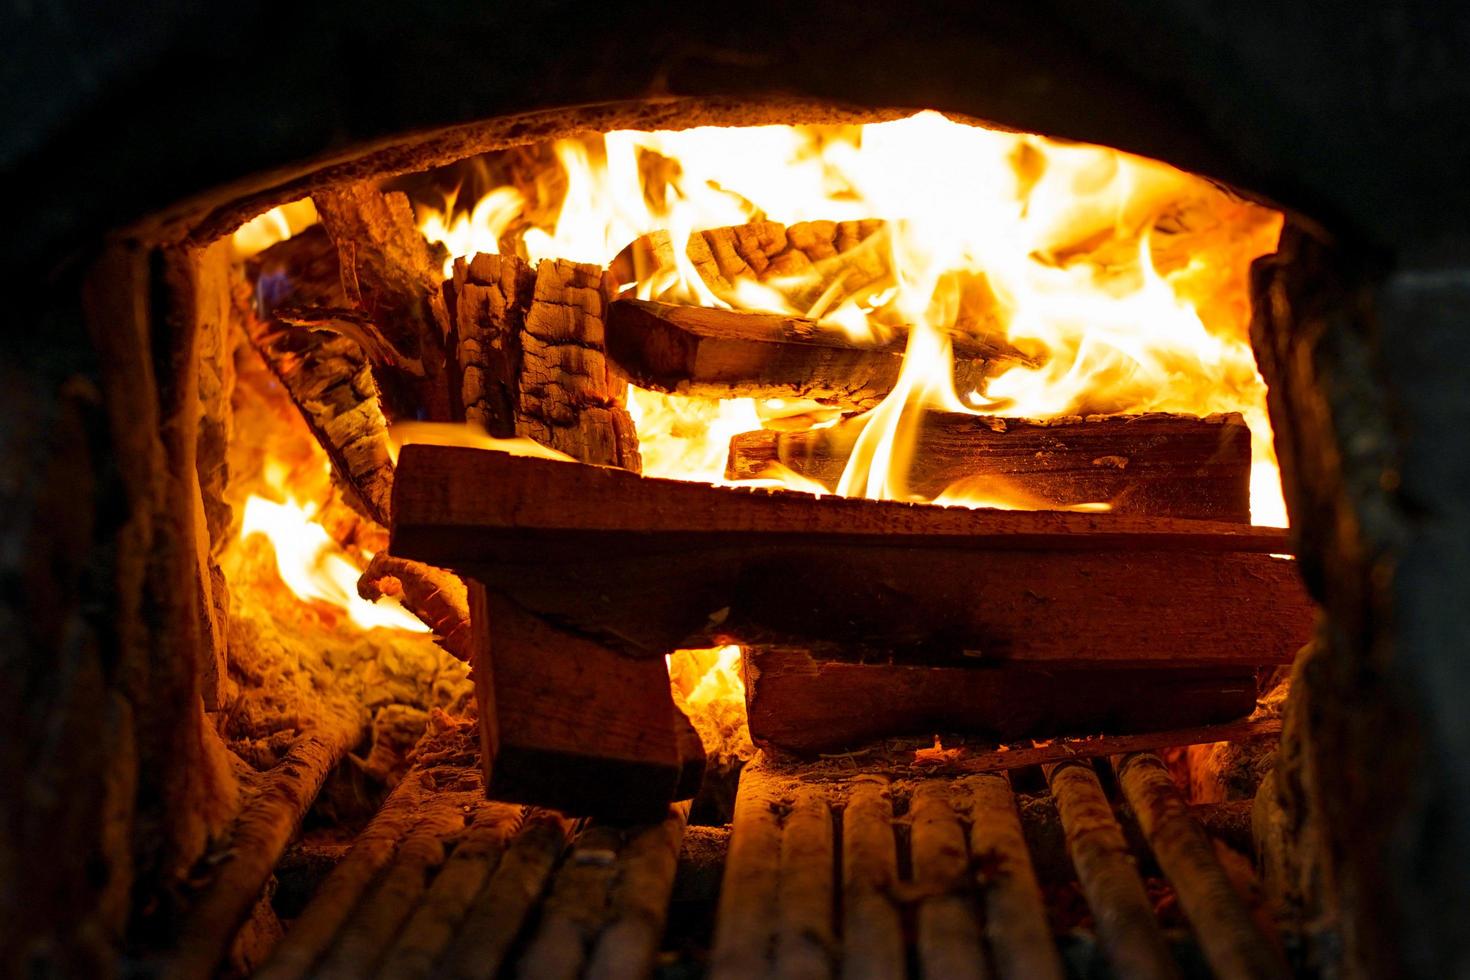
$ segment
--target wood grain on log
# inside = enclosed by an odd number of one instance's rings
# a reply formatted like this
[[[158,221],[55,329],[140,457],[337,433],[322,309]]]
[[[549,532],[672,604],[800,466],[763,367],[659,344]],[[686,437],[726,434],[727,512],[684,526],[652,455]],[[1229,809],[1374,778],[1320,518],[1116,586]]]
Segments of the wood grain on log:
[[[971,867],[965,833],[953,805],[953,788],[944,781],[922,781],[914,789],[909,807],[912,877],[920,896],[916,917],[915,944],[924,977],[944,977],[956,980],[985,980],[988,973],[983,957],[975,955],[982,947],[980,926],[975,912],[970,873]]]
[[[1112,513],[1249,522],[1250,509],[1251,433],[1238,413],[1202,418],[1168,414],[1075,418],[1041,421],[931,412],[922,420],[907,480],[910,491],[931,499],[952,488],[962,494],[966,489],[1040,509],[1099,502],[1109,504]],[[823,429],[789,432],[762,430],[739,434],[731,440],[727,476],[733,479],[756,478],[775,462],[835,490],[863,424],[850,422]]]
[[[739,397],[808,398],[846,408],[867,409],[879,403],[898,380],[907,342],[906,332],[877,345],[854,340],[838,326],[803,317],[774,313],[731,310],[620,298],[612,303],[607,322],[607,355],[635,384],[652,390],[720,398]],[[990,364],[1026,359],[1023,354],[1003,343],[955,338],[955,384],[961,391],[981,387]]]
[[[631,658],[578,635],[562,631],[520,609],[514,603],[472,584],[470,588],[474,646],[473,659],[489,794],[494,798],[554,807],[567,812],[638,821],[660,820],[680,790],[688,786],[691,746],[678,727],[666,667],[660,658]]]
[[[1083,732],[1125,733],[1215,723],[1248,715],[1256,704],[1256,678],[1253,668],[1103,670],[1076,668],[1060,670],[1017,666],[932,666],[817,661],[805,649],[786,647],[746,647],[743,656],[747,709],[752,738],[758,743],[801,754],[842,751],[888,735],[954,732],[982,735],[1004,741]]]
[[[1289,560],[1256,553],[1285,550],[1285,532],[1215,522],[1051,512],[993,512],[710,486],[638,477],[621,471],[458,448],[410,445],[403,450],[395,499],[392,551],[463,572],[506,594],[526,609],[645,656],[716,642],[832,642],[892,651],[978,651],[978,660],[1123,665],[1255,665],[1289,660],[1310,634],[1314,613]]]

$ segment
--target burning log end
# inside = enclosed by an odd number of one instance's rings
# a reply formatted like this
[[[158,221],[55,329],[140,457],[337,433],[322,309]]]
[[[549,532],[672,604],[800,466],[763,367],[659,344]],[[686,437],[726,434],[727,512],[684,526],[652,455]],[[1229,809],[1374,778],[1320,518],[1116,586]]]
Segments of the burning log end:
[[[435,633],[439,645],[458,660],[468,662],[472,651],[467,587],[451,572],[426,564],[379,553],[371,561],[358,582],[359,596],[370,601],[376,601],[384,596],[393,596]]]

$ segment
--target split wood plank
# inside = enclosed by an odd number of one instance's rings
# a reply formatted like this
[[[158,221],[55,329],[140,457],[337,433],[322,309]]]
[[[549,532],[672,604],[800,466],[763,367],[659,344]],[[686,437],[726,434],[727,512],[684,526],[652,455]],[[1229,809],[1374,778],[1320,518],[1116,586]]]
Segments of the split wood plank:
[[[662,659],[629,657],[529,615],[512,602],[473,583],[470,589],[476,683],[488,793],[493,798],[556,808],[569,813],[643,822],[656,821],[689,785],[691,766],[702,772],[703,747],[685,737]]]
[[[622,471],[461,448],[410,445],[402,451],[394,500],[393,552],[475,576],[525,609],[644,656],[715,642],[784,643],[832,642],[879,649],[977,651],[979,661],[1128,665],[1218,666],[1288,662],[1310,635],[1314,612],[1291,561],[1261,553],[1287,550],[1285,531],[1216,522],[1056,512],[995,512],[710,486],[643,478]]]
[[[931,500],[946,492],[1043,509],[1102,503],[1113,513],[1248,522],[1250,514],[1251,434],[1239,413],[1199,417],[1159,413],[1125,416],[1095,416],[1038,421],[931,411],[922,418],[907,479],[910,491]],[[752,480],[777,463],[835,490],[864,423],[846,422],[827,428],[787,432],[760,430],[736,435],[731,439],[727,477]]]
[[[1090,763],[1073,761],[1047,766],[1045,772],[1065,830],[1067,849],[1094,918],[1100,942],[1117,975],[1144,980],[1174,980],[1180,973],[1171,954],[1119,823]]]
[[[1223,722],[1248,715],[1256,705],[1257,685],[1255,669],[1225,668],[1118,669],[1072,668],[1065,670],[1017,666],[946,666],[818,661],[806,649],[789,647],[745,647],[742,660],[749,728],[755,742],[800,754],[843,751],[886,736],[937,732],[981,735],[1004,741],[1080,732],[1130,733]]]
[[[1204,954],[1215,974],[1228,980],[1239,978],[1284,978],[1290,974],[1276,947],[1263,935],[1218,858],[1208,836],[1190,814],[1188,806],[1161,759],[1148,751],[1114,757],[1114,766],[1126,798],[1158,862],[1173,887]]]

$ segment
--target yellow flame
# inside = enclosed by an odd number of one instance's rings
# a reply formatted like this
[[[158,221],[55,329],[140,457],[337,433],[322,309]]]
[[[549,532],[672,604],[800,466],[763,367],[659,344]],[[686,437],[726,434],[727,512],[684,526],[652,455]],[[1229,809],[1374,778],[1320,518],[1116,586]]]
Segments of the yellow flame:
[[[317,213],[311,198],[306,198],[275,207],[257,216],[237,229],[231,237],[235,261],[243,261],[276,244],[289,238],[318,221]]]
[[[256,534],[265,535],[274,550],[278,574],[289,589],[302,600],[323,602],[343,609],[350,620],[362,629],[387,628],[419,633],[429,633],[428,628],[389,597],[371,603],[357,595],[356,584],[363,570],[330,537],[316,519],[315,507],[291,499],[278,503],[258,495],[252,495],[246,500],[240,536],[246,539]]]

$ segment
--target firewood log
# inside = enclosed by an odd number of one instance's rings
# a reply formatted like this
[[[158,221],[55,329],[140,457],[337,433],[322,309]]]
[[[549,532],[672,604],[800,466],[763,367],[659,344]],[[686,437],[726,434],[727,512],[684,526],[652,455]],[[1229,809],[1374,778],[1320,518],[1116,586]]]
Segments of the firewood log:
[[[906,331],[878,344],[855,340],[837,326],[808,318],[784,314],[722,309],[620,298],[611,304],[607,326],[607,356],[638,386],[655,390],[712,397],[803,397],[851,409],[869,409],[889,393],[900,375],[907,339]],[[978,388],[994,363],[1034,360],[1000,341],[954,338],[955,382],[960,391]]]
[[[264,251],[250,261],[248,268],[254,295],[239,311],[251,344],[281,384],[332,463],[335,473],[351,491],[356,508],[378,523],[387,526],[393,467],[382,394],[360,340],[360,312],[347,308],[339,277],[336,250],[323,229],[314,226]],[[341,330],[341,323],[351,320],[355,330]]]
[[[971,490],[1041,508],[1105,502],[1114,513],[1238,521],[1249,521],[1251,435],[1240,414],[1213,415],[1205,418],[1157,413],[1131,416],[1094,416],[1043,421],[929,412],[922,421],[908,478],[910,491],[932,499],[948,489]],[[753,479],[776,462],[835,490],[861,429],[861,424],[843,423],[828,428],[789,432],[762,430],[735,435],[731,441],[727,475],[733,479]]]
[[[312,196],[322,222],[338,251],[343,295],[347,305],[363,312],[352,333],[367,336],[364,345],[383,393],[389,418],[423,418],[434,421],[452,420],[446,354],[450,324],[443,289],[443,247],[429,244],[418,230],[411,205],[403,193],[384,194],[369,183],[357,183],[318,192]]]
[[[1314,613],[1291,560],[1271,556],[1289,549],[1284,531],[1233,524],[1105,514],[987,511],[710,486],[641,477],[617,470],[461,448],[409,445],[402,453],[395,492],[392,552],[473,575],[526,609],[632,652],[659,657],[673,649],[730,642],[830,642],[892,655],[971,651],[978,662],[1129,666],[1252,666],[1288,661],[1311,634]]]
[[[1230,880],[1203,828],[1192,818],[1184,798],[1159,757],[1146,751],[1114,756],[1114,767],[1124,794],[1158,862],[1173,887],[1211,968],[1218,976],[1272,978],[1290,975],[1279,949],[1262,932]]]
[[[937,666],[817,661],[805,649],[746,647],[743,660],[748,718],[753,740],[801,755],[846,750],[888,735],[940,732],[979,734],[1005,741],[1084,732],[1124,733],[1216,723],[1250,714],[1257,692],[1255,672],[1249,668],[1120,670]]]
[[[388,525],[393,469],[386,419],[383,413],[379,389],[361,347],[349,337],[336,333],[293,327],[274,318],[267,322],[250,316],[247,329],[253,346],[281,383],[344,483],[350,488],[361,510],[379,524]]]
[[[465,417],[498,437],[524,436],[588,462],[639,469],[636,433],[623,405],[627,382],[609,369],[605,348],[605,316],[611,296],[611,279],[597,266],[554,260],[542,261],[533,272],[516,256],[480,256],[456,262],[449,289],[457,339],[458,398]]]
[[[808,221],[786,226],[774,221],[754,221],[744,225],[717,228],[692,233],[686,243],[686,254],[705,284],[717,294],[731,295],[737,279],[755,280],[781,289],[796,309],[807,309],[826,293],[831,307],[844,298],[878,290],[892,281],[883,221],[873,219],[858,221]],[[661,230],[642,237],[627,247],[614,261],[610,270],[621,284],[671,280],[675,273],[673,246],[668,233]]]

